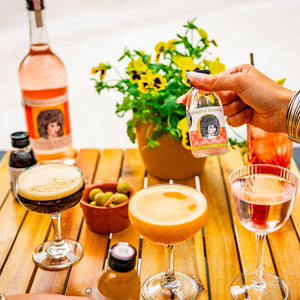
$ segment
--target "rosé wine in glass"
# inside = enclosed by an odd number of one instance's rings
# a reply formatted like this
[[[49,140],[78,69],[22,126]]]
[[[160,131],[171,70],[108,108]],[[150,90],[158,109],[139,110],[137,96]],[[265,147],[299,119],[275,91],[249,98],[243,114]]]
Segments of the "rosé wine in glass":
[[[287,169],[276,165],[260,164],[255,164],[242,167],[232,172],[229,179],[231,190],[233,208],[241,224],[247,229],[255,233],[257,246],[257,251],[256,268],[254,272],[243,273],[234,279],[231,285],[231,294],[234,299],[260,300],[269,299],[287,299],[289,294],[289,290],[285,282],[280,278],[275,275],[263,272],[263,248],[266,235],[279,229],[286,221],[289,217],[293,206],[298,185],[298,179],[296,175]]]

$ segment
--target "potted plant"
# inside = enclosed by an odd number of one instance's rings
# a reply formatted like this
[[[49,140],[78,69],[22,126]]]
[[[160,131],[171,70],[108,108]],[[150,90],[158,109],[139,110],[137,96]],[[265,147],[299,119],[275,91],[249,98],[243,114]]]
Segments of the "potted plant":
[[[189,145],[185,106],[181,104],[176,104],[175,100],[181,95],[187,92],[190,88],[186,75],[186,71],[209,69],[213,75],[225,70],[225,65],[217,58],[211,59],[211,53],[207,50],[212,46],[218,46],[214,39],[209,39],[207,34],[203,29],[196,26],[195,19],[182,26],[184,30],[183,34],[177,34],[177,37],[166,42],[159,42],[154,46],[155,54],[151,55],[142,50],[130,50],[125,48],[123,55],[119,58],[119,62],[125,60],[129,61],[125,68],[124,77],[117,72],[119,78],[115,80],[105,80],[107,71],[114,68],[111,64],[102,62],[96,67],[92,68],[91,73],[101,75],[91,79],[95,81],[95,89],[99,94],[104,90],[115,90],[123,94],[122,101],[116,104],[116,114],[122,118],[126,113],[133,113],[127,124],[127,135],[134,144],[136,139],[147,171],[156,177],[164,179],[182,179],[190,177],[200,172],[206,159],[197,159],[192,156]]]

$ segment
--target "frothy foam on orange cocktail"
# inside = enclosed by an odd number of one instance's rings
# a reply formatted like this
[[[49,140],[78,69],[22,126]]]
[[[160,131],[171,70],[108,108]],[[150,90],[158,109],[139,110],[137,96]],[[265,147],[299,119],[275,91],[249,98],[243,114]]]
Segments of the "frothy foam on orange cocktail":
[[[192,188],[179,185],[158,185],[144,190],[135,194],[130,201],[130,210],[129,215],[134,227],[146,238],[154,242],[166,244],[171,244],[181,242],[193,236],[196,232],[200,230],[205,221],[207,212],[207,204],[204,195]]]
[[[80,170],[69,165],[59,164],[51,164],[47,165],[43,165],[29,169],[24,176],[22,173],[18,179],[18,194],[23,197],[28,199],[40,201],[53,200],[66,197],[76,192],[82,187],[83,183],[83,179],[81,175]]]

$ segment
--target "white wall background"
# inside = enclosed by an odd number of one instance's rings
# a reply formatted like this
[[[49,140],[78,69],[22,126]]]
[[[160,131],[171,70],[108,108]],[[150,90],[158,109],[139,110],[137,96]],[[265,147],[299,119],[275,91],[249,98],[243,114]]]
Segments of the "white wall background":
[[[151,51],[156,43],[174,38],[177,32],[182,32],[182,25],[197,16],[197,25],[205,29],[211,38],[215,39],[220,47],[213,49],[213,54],[220,57],[221,61],[225,63],[227,68],[240,64],[249,62],[249,53],[254,51],[255,66],[273,79],[287,77],[286,86],[295,90],[300,88],[300,21],[299,16],[300,0],[210,0],[151,0],[45,0],[47,26],[52,50],[64,61],[68,74],[70,107],[73,136],[73,143],[76,148],[85,147],[135,147],[128,139],[126,133],[126,118],[120,119],[114,114],[115,104],[122,95],[109,92],[98,97],[90,80],[90,69],[101,61],[116,62],[123,52],[124,46]],[[22,109],[18,78],[18,65],[28,51],[29,35],[25,0],[9,0],[0,8],[0,150],[10,149],[10,132],[26,129],[24,113]],[[241,127],[238,131],[245,135],[245,128]]]

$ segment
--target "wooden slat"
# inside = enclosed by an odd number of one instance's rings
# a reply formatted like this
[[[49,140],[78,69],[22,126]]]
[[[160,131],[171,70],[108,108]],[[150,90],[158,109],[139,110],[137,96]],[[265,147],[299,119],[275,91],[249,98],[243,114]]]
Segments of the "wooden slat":
[[[139,152],[137,148],[133,148],[131,149],[127,149],[125,152],[121,175],[121,180],[128,182],[131,187],[136,191],[137,191],[142,188],[143,188],[145,172],[145,168]]]
[[[95,175],[94,182],[105,180],[112,181],[118,181],[121,170],[121,165],[123,157],[123,149],[104,149],[102,153],[98,167]]]
[[[121,180],[129,183],[130,186],[136,191],[140,190],[143,186],[144,179],[145,173],[145,169],[139,153],[138,149],[127,149],[125,153],[123,163],[121,176]],[[139,254],[139,248],[140,240],[139,235],[132,226],[131,223],[127,228],[117,233],[112,234],[110,245],[114,245],[118,242],[127,242],[134,246]]]
[[[0,290],[7,294],[23,293],[27,291],[32,275],[34,275],[36,268],[32,260],[32,252],[36,247],[45,241],[50,223],[50,217],[45,215],[31,212],[28,212],[24,222],[21,227],[18,235],[1,275],[0,280]]]
[[[203,171],[200,177],[200,181],[201,189],[206,197],[208,204],[208,216],[205,226],[204,224],[205,240],[207,257],[211,291],[210,291],[212,299],[230,299],[229,287],[233,277],[234,277],[240,272],[238,257],[236,250],[234,235],[231,225],[230,214],[227,201],[227,197],[221,173],[218,157],[211,157],[206,160]]]
[[[105,234],[99,234],[91,232],[87,227],[85,222],[84,222],[79,242],[80,241],[86,250],[83,258],[80,263],[73,267],[66,291],[66,295],[80,295],[89,296],[95,299],[103,299],[97,289],[97,280],[101,273],[107,254],[107,249],[109,246],[109,236]],[[123,159],[123,149],[104,149],[98,164],[94,178],[94,182],[105,180],[118,181],[121,168],[121,164]]]
[[[15,200],[11,194],[10,194],[0,211],[0,218],[1,222],[0,231],[0,274],[1,276],[3,265],[4,263],[12,245],[13,245],[15,238],[17,237],[18,231],[27,212],[25,208],[19,204],[17,200]]]

